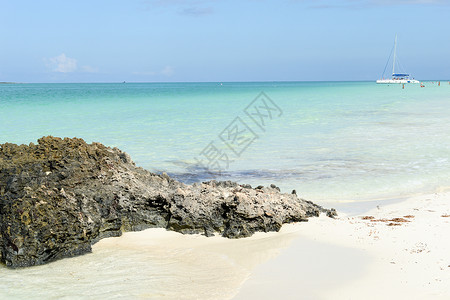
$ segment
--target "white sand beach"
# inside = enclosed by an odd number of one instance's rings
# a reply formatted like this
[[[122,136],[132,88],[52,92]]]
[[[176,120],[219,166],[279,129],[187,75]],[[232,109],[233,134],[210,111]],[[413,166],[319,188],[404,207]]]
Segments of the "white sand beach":
[[[450,192],[414,197],[402,202],[385,206],[381,205],[365,214],[356,216],[348,216],[340,215],[335,221],[326,217],[313,218],[307,223],[286,225],[283,230],[295,231],[298,235],[290,246],[277,257],[256,267],[249,278],[240,289],[235,299],[272,299],[276,298],[293,299],[450,299],[450,243],[448,238],[450,231]]]

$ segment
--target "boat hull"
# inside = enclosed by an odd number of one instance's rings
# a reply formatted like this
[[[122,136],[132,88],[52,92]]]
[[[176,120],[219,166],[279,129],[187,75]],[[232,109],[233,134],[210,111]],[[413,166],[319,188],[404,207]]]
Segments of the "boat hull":
[[[377,82],[375,83],[379,84],[404,84],[411,83],[416,84],[421,83],[417,80],[413,79],[383,79],[375,81]]]

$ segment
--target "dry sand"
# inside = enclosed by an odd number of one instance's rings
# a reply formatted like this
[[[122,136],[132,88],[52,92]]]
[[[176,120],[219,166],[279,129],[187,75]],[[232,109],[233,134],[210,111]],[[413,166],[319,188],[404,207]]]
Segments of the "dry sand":
[[[235,299],[273,299],[277,298],[290,299],[450,299],[450,192],[414,197],[399,203],[378,207],[362,215],[354,216],[341,215],[335,220],[324,217],[312,219],[307,223],[286,225],[282,230],[288,230],[298,235],[289,248],[273,259],[256,267],[248,279],[240,289]]]

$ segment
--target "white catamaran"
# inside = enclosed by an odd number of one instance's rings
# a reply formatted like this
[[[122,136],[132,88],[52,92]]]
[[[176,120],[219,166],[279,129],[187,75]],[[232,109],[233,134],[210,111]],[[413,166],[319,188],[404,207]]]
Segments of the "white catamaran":
[[[382,79],[377,80],[376,83],[379,84],[397,84],[416,83],[420,83],[419,81],[414,79],[414,78],[411,79],[409,74],[403,73],[396,73],[395,69],[397,61],[397,57],[396,53],[397,47],[397,37],[396,35],[393,51],[394,53],[392,71],[392,77],[389,79],[385,79],[384,76],[385,72],[391,56],[392,54],[392,50],[387,63],[386,64],[385,69],[383,73]]]

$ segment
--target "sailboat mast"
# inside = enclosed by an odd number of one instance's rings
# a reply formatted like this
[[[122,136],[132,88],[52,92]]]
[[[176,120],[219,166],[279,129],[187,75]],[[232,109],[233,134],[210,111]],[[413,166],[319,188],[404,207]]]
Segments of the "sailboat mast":
[[[396,34],[394,46],[394,50],[393,65],[392,74],[395,74],[395,70],[396,56],[397,39],[397,36]]]

